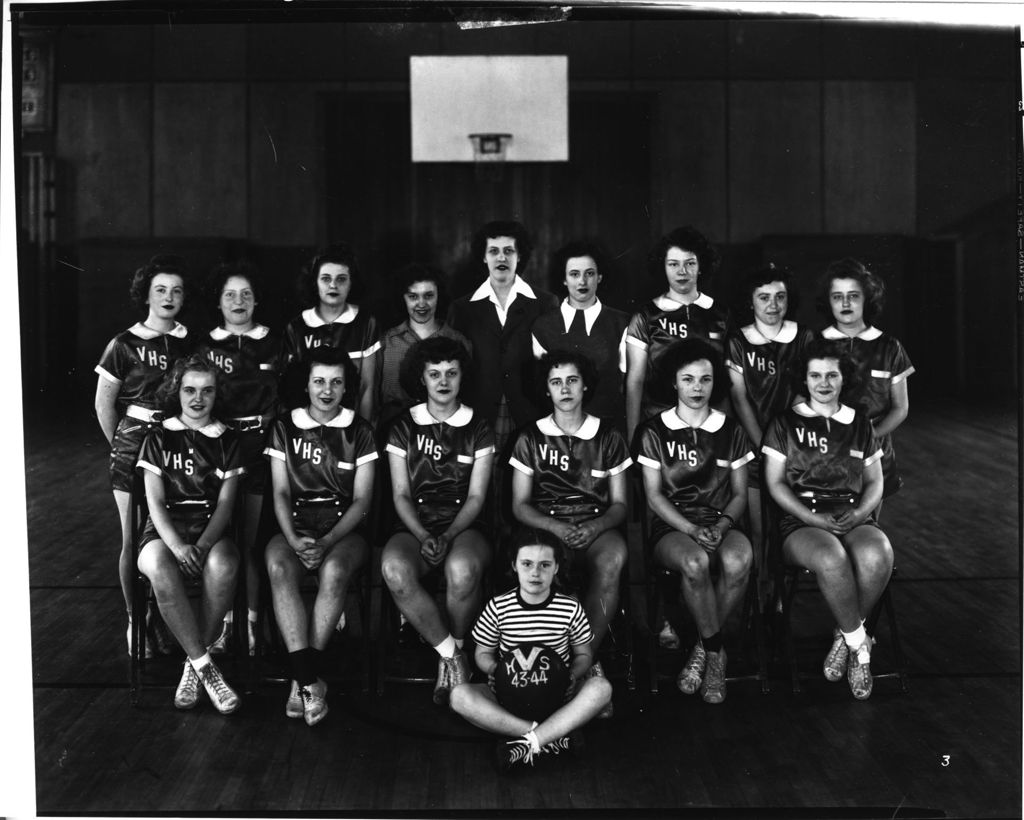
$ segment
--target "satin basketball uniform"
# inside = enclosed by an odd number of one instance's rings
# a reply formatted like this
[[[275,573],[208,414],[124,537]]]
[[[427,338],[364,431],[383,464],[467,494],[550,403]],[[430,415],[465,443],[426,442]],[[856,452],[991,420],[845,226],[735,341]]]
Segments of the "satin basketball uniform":
[[[734,470],[743,469],[754,457],[748,438],[739,423],[713,408],[701,427],[694,428],[681,420],[673,407],[651,418],[639,429],[637,461],[645,468],[649,467],[660,470],[662,492],[684,517],[700,526],[714,524],[731,498],[731,477]],[[674,529],[654,515],[651,528],[651,546]]]
[[[412,497],[420,522],[433,535],[439,535],[449,526],[468,496],[472,471],[477,460],[494,453],[494,435],[488,423],[470,407],[462,404],[448,420],[440,421],[431,416],[425,402],[412,407],[398,418],[390,432],[386,451],[405,459]],[[405,531],[406,527],[399,521],[396,530]],[[473,525],[478,529],[481,521]]]
[[[625,343],[647,353],[647,362],[640,419],[644,421],[668,406],[651,392],[651,382],[660,376],[658,366],[661,356],[673,342],[686,338],[700,338],[710,341],[717,349],[722,350],[726,329],[726,314],[708,294],[701,293],[695,301],[688,305],[683,305],[664,294],[643,306],[631,319],[627,331]]]
[[[130,328],[114,337],[108,344],[94,372],[120,387],[115,406],[121,417],[112,440],[109,470],[113,490],[131,492],[136,462],[145,437],[164,418],[155,395],[167,372],[179,358],[191,352],[192,342],[186,327],[178,322],[168,333],[159,333],[138,322]]]
[[[902,344],[894,337],[874,327],[868,327],[855,337],[849,337],[834,326],[829,326],[822,331],[822,338],[841,343],[852,358],[856,371],[859,384],[856,393],[844,392],[844,399],[856,408],[863,411],[873,423],[884,417],[891,409],[891,386],[907,379],[915,370]],[[885,486],[884,495],[888,496],[898,491],[904,482],[898,472],[892,433],[878,438],[883,451],[882,464]]]
[[[588,414],[579,429],[571,436],[566,434],[555,424],[553,416],[544,417],[523,430],[517,437],[509,463],[514,469],[532,477],[532,503],[543,513],[567,522],[583,521],[603,514],[610,505],[610,478],[629,469],[632,463],[623,435],[611,422]]]
[[[179,535],[188,543],[194,543],[202,533],[215,508],[224,480],[244,473],[236,437],[222,422],[214,421],[199,429],[188,428],[177,416],[164,421],[148,434],[138,460],[138,469],[149,471],[163,479],[166,506]],[[160,537],[150,519],[144,531],[142,545]]]

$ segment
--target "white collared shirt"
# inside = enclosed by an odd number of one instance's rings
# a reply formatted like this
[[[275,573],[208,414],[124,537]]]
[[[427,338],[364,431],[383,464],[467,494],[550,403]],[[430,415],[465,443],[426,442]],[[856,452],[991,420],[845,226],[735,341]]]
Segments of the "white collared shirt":
[[[335,323],[348,324],[354,321],[359,311],[359,306],[352,304],[347,304],[345,309],[340,315],[330,322],[325,321],[319,314],[315,307],[303,311],[301,315],[304,323],[309,327],[319,327]]]
[[[784,320],[780,329],[774,338],[770,339],[763,335],[757,328],[755,323],[742,327],[741,331],[749,344],[753,345],[764,345],[773,342],[777,342],[781,344],[789,344],[796,338],[798,326],[796,322],[791,320]]]
[[[504,307],[502,306],[492,286],[490,277],[482,283],[472,295],[469,301],[476,301],[484,299],[489,299],[495,307],[497,317],[502,327],[505,325],[509,309],[517,297],[521,295],[532,299],[536,298],[534,291],[528,283],[516,273]]]
[[[855,338],[867,341],[873,341],[879,338],[882,334],[881,330],[872,326],[868,326],[854,337],[849,336],[834,325],[825,328],[822,332],[822,337],[828,340],[843,340]]]
[[[296,427],[302,430],[307,430],[322,426],[341,428],[345,428],[351,425],[355,416],[354,410],[348,408],[342,407],[337,415],[332,419],[323,425],[317,421],[309,414],[308,409],[304,407],[296,408],[291,411],[291,418]]]
[[[210,331],[210,337],[215,341],[222,341],[233,336],[241,336],[255,340],[260,340],[266,337],[269,332],[269,327],[257,324],[248,330],[239,334],[234,333],[222,327],[216,327]]]
[[[463,403],[449,418],[443,420],[437,419],[429,412],[428,406],[426,402],[410,407],[410,414],[414,423],[420,426],[428,426],[432,424],[446,424],[452,427],[463,427],[471,421],[474,414],[472,409]]]

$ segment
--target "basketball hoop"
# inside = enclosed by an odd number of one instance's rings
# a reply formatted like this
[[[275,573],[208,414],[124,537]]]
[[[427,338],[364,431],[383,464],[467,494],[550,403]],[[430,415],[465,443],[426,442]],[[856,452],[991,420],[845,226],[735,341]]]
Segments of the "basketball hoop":
[[[509,133],[473,133],[468,135],[473,147],[474,161],[476,169],[476,176],[478,180],[495,182],[502,180],[504,164],[506,160],[506,148],[513,135]]]

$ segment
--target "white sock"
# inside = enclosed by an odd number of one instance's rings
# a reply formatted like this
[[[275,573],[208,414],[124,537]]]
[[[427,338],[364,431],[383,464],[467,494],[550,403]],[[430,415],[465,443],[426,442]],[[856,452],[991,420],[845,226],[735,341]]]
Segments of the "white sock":
[[[865,645],[867,638],[866,630],[862,624],[854,631],[849,633],[845,632],[842,633],[847,646],[853,651],[857,651],[858,663],[865,663],[869,661],[870,657],[870,650]]]
[[[457,642],[450,633],[441,643],[433,647],[441,657],[449,659],[454,657],[457,646]]]
[[[233,611],[229,611],[225,615],[223,621],[226,624],[233,624]]]
[[[248,621],[251,623],[256,623],[258,619],[258,611],[250,608],[248,610]]]
[[[190,659],[190,662],[197,674],[200,673],[202,669],[213,661],[209,652],[205,652],[200,658],[194,659]]]
[[[533,721],[533,725],[529,731],[524,734],[524,738],[530,743],[533,754],[538,754],[540,751],[540,746],[539,741],[534,731],[538,724]]]

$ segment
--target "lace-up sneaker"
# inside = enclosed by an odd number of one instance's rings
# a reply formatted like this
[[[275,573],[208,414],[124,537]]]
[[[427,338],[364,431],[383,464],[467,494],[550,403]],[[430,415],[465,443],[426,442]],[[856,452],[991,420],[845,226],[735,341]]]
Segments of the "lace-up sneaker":
[[[452,658],[440,658],[438,668],[438,676],[433,695],[433,702],[438,705],[444,705],[448,703],[451,690],[456,686],[470,681],[471,674],[466,656],[461,650],[457,650]]]
[[[497,767],[500,772],[506,772],[517,765],[534,764],[531,743],[523,737],[513,740],[498,744],[496,751],[496,757]]]
[[[186,659],[184,663],[184,669],[175,693],[174,704],[176,708],[184,710],[194,708],[198,701],[200,685],[200,679],[190,661]]]
[[[694,646],[686,663],[677,677],[677,686],[682,693],[689,695],[693,694],[700,688],[706,665],[706,653],[701,643],[697,642]]]
[[[726,689],[725,672],[727,660],[726,652],[723,647],[719,652],[707,652],[705,673],[700,687],[702,698],[706,703],[715,704],[723,702],[726,696]]]
[[[607,678],[599,661],[595,661],[583,676],[583,681],[593,677],[602,678]],[[610,719],[614,713],[613,703],[610,699],[608,703],[596,716],[597,719]]]
[[[222,622],[222,629],[220,634],[216,640],[208,647],[209,654],[225,654],[228,650],[231,636],[232,624],[227,621]]]
[[[663,626],[658,635],[658,643],[660,647],[670,650],[677,650],[681,647],[681,642],[679,637],[668,620],[665,620]]]
[[[300,694],[298,683],[295,679],[291,681],[289,696],[286,702],[285,714],[289,718],[298,719],[304,717],[304,711],[303,700]]]
[[[846,672],[850,688],[854,697],[859,700],[865,700],[870,697],[873,686],[873,680],[870,669],[870,653],[874,639],[868,637],[858,649],[849,652],[849,658]],[[867,660],[861,661],[860,656],[865,650],[868,656]]]
[[[313,726],[320,722],[328,714],[328,707],[325,699],[327,686],[323,680],[319,679],[314,683],[300,688],[300,694],[303,704],[303,716],[308,726]]]
[[[214,663],[210,662],[199,671],[198,675],[212,703],[221,714],[230,714],[238,708],[240,700],[237,694],[225,681],[220,670]]]
[[[823,663],[823,672],[826,679],[831,682],[838,682],[846,674],[849,655],[849,650],[842,633],[837,626],[833,631],[833,643]]]
[[[442,705],[447,704],[451,687],[449,681],[450,659],[439,657],[437,671],[437,677],[432,696],[433,702],[437,705]]]

